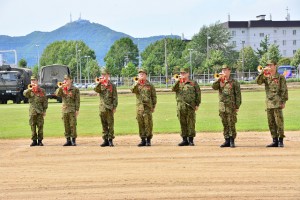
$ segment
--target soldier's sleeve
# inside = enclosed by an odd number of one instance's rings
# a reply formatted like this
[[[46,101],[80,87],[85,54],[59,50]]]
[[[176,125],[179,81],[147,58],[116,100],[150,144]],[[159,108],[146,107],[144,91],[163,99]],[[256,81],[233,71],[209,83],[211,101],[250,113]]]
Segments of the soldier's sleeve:
[[[288,99],[288,90],[286,82],[286,80],[281,74],[280,76],[280,93],[281,103],[285,104],[285,103]]]
[[[79,111],[80,105],[80,93],[78,88],[76,88],[75,92],[76,90],[75,104],[75,111]]]
[[[239,108],[242,102],[241,92],[240,87],[240,83],[236,81],[235,82],[235,91],[234,89],[235,97],[235,105],[236,109],[240,109]]]
[[[118,105],[118,96],[116,87],[113,83],[113,108],[116,109]]]
[[[220,80],[219,79],[213,82],[215,83],[212,84],[212,88],[215,90],[221,89],[220,88]]]
[[[28,89],[23,92],[24,97],[28,98],[32,97],[31,91],[33,90],[30,89]]]
[[[172,88],[172,90],[173,92],[177,92],[179,89],[179,81],[176,81]]]
[[[196,93],[195,98],[196,96],[195,101],[195,105],[198,106],[201,104],[201,90],[197,82],[195,80],[195,86],[194,84],[195,90],[195,95]]]
[[[137,94],[138,92],[138,84],[136,83],[132,86],[131,91],[131,92]]]
[[[155,108],[157,101],[156,90],[153,84],[151,84],[151,95],[153,106],[153,108]]]
[[[56,96],[61,97],[63,96],[63,91],[62,87],[61,87],[57,88],[57,89],[55,93]]]
[[[263,84],[265,81],[265,76],[263,74],[263,72],[259,74],[256,79],[256,83],[259,85]]]
[[[96,87],[94,89],[95,92],[100,93],[101,91],[101,83],[98,83]]]

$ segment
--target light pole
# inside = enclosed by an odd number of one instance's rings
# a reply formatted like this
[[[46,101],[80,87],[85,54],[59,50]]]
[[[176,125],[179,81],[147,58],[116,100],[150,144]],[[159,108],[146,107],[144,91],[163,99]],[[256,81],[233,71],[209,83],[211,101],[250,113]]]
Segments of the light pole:
[[[192,59],[192,53],[193,49],[187,49],[189,50],[190,58],[190,77],[192,80],[192,62],[191,57]]]
[[[81,50],[78,50],[79,56],[80,70],[79,80],[81,84],[82,73],[81,75],[81,58],[80,54]]]
[[[211,39],[211,37],[207,35],[207,60],[209,57],[209,39]]]
[[[88,66],[90,56],[85,56],[83,57],[87,58],[87,65],[88,79],[88,83],[90,83],[90,75],[89,71],[90,73],[89,64]]]
[[[244,79],[244,45],[245,41],[242,41],[242,79]]]
[[[38,71],[38,77],[39,75],[39,70],[40,66],[39,57],[39,45],[38,44],[34,45],[37,47],[37,57]]]

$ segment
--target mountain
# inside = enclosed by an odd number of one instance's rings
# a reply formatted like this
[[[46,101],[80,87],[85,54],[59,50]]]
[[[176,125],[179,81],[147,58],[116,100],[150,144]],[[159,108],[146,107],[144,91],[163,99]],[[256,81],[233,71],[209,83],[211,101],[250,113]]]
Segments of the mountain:
[[[25,36],[15,37],[0,35],[0,50],[9,50],[14,49],[17,51],[18,59],[24,58],[27,62],[29,67],[37,64],[37,60],[38,54],[41,55],[43,51],[47,46],[55,41],[68,40],[81,40],[85,42],[89,47],[95,51],[97,58],[98,62],[102,65],[104,64],[104,58],[106,54],[109,50],[112,44],[117,40],[123,37],[127,37],[131,38],[136,45],[138,45],[140,52],[141,52],[150,44],[158,40],[162,39],[166,37],[179,38],[179,36],[168,35],[156,36],[144,38],[135,38],[127,34],[115,31],[105,26],[96,23],[92,23],[87,20],[80,19],[69,23],[53,31],[49,32],[44,32],[36,31],[29,34]],[[9,54],[3,55],[3,59],[10,63],[14,62],[13,56]]]

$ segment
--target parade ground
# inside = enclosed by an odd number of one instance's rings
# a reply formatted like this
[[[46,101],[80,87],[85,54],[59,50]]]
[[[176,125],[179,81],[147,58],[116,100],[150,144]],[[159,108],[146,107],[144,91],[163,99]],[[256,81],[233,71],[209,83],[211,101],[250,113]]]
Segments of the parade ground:
[[[46,138],[44,141],[45,147],[29,147],[30,139],[0,139],[0,199],[133,199],[241,199],[275,199],[288,200],[300,198],[300,131],[286,131],[285,148],[265,148],[272,141],[268,132],[239,132],[236,141],[237,148],[220,148],[219,146],[223,141],[221,132],[215,133],[198,133],[195,141],[196,147],[178,147],[176,143],[180,142],[180,134],[164,134],[154,135],[152,147],[136,147],[139,140],[137,135],[116,136],[115,147],[98,147],[101,141],[100,137],[78,137],[78,147],[61,147],[65,141],[64,137],[54,138]]]

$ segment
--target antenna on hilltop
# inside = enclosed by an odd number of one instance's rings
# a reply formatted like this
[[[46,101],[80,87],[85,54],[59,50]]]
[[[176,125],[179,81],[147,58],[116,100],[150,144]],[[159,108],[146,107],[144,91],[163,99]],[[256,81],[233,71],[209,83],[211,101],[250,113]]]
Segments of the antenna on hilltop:
[[[228,21],[230,21],[230,13],[228,13]]]

